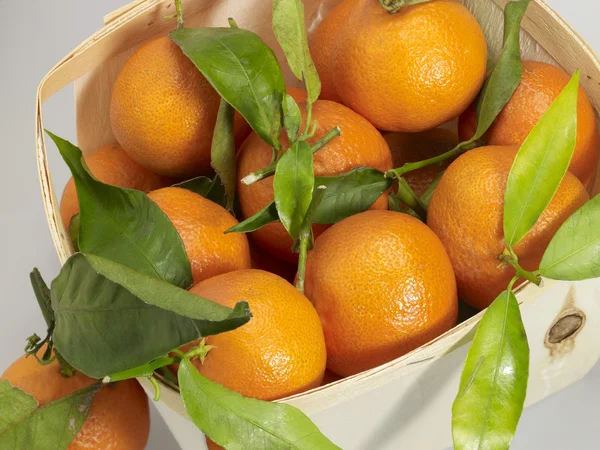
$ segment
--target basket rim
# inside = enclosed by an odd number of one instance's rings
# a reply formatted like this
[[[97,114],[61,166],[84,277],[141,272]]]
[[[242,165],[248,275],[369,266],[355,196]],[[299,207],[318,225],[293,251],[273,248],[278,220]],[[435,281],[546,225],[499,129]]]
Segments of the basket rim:
[[[43,122],[42,105],[52,95],[85,73],[84,69],[100,65],[103,61],[91,61],[90,56],[111,34],[129,25],[141,15],[166,5],[172,0],[135,0],[128,5],[105,17],[105,25],[56,64],[41,81],[37,90],[35,116],[36,156],[44,205],[52,238],[61,264],[65,262],[73,251],[64,243],[68,241],[60,216],[53,207],[56,198],[47,159]],[[347,399],[366,392],[355,387],[371,383],[374,390],[378,383],[384,383],[395,377],[403,376],[399,369],[410,370],[409,366],[416,367],[433,362],[444,355],[468,343],[470,334],[482,316],[483,311],[433,340],[405,355],[381,366],[278,401],[300,406],[304,411],[318,412],[319,405],[308,406],[309,402],[317,405],[326,392],[331,398],[343,392]],[[588,83],[590,95],[596,113],[600,113],[600,59],[586,42],[549,6],[542,0],[532,0],[521,26],[536,42],[540,42],[540,34],[548,23],[553,24],[563,40],[568,39],[579,49],[568,64],[574,64],[579,57],[588,62],[591,73],[582,77],[582,84]],[[519,300],[525,304],[534,300],[533,292],[540,293],[539,289],[533,290],[525,283],[519,287]],[[211,0],[183,0],[184,9],[191,14],[201,10],[201,6]],[[548,47],[541,45],[556,60],[560,42]],[[510,0],[478,0],[492,2],[503,9]],[[557,282],[546,280],[544,289],[549,289]],[[156,34],[167,27],[163,24],[156,24]],[[104,54],[105,60],[120,52],[114,50],[109,54]],[[161,383],[164,389],[180,395],[166,384]],[[435,352],[439,352],[421,359],[416,356]],[[139,379],[144,387],[149,382],[145,379]],[[127,45],[135,45],[140,39]],[[441,352],[442,347],[447,351]]]

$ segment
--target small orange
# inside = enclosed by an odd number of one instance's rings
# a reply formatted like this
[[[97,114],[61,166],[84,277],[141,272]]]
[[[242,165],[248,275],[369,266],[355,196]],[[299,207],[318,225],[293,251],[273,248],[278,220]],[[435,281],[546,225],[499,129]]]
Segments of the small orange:
[[[273,274],[260,270],[252,269],[226,273],[204,281],[191,288],[191,292],[225,306],[232,307],[240,300],[248,301],[253,317],[247,324],[235,330],[206,338],[206,344],[216,346],[207,355],[204,363],[193,361],[201,374],[218,383],[245,396],[265,400],[274,400],[305,391],[320,385],[325,370],[326,354],[323,332],[318,316],[310,302],[288,282]]]
[[[406,214],[389,211],[367,211],[342,220],[325,231],[315,242],[313,250],[309,252],[306,269],[305,294],[314,304],[323,326],[328,356],[327,369],[342,376],[349,376],[372,368],[393,360],[422,345],[453,327],[457,320],[458,308],[455,279],[450,261],[442,244],[435,234],[422,222]]]
[[[523,61],[523,72],[521,80],[511,98],[484,136],[489,145],[520,145],[569,81],[571,77],[562,69],[547,63],[534,61]],[[569,169],[586,187],[589,183],[597,167],[600,140],[598,135],[594,110],[585,91],[580,87],[579,91],[577,113],[577,136],[576,145]],[[459,136],[461,140],[468,140],[474,135],[477,123],[474,104],[459,119]]]
[[[487,307],[507,286],[516,271],[511,267],[497,268],[500,263],[498,257],[505,248],[503,226],[504,194],[509,173],[518,148],[489,146],[472,150],[457,158],[447,169],[434,192],[428,210],[427,223],[438,236],[446,248],[456,274],[458,293],[461,299],[480,310]],[[589,198],[583,186],[575,176],[567,172],[556,194],[533,228],[514,248],[522,267],[530,271],[537,270],[544,252],[553,236],[565,220]]]
[[[138,164],[127,155],[118,144],[111,144],[100,149],[91,155],[85,156],[85,161],[92,174],[100,181],[107,184],[146,192],[169,185],[173,182],[167,178],[156,175]],[[60,211],[63,224],[68,229],[72,217],[80,212],[75,184],[71,177],[64,188],[60,204]]]
[[[332,58],[337,36],[346,25],[346,21],[357,0],[345,0],[340,3],[328,14],[324,18],[315,31],[310,40],[310,52],[321,82],[321,90],[320,99],[329,100],[341,103],[341,99],[336,90],[332,73]]]
[[[351,10],[339,31],[327,37],[332,40],[330,77],[337,93],[345,104],[363,116],[381,130],[415,132],[433,128],[461,114],[477,96],[485,77],[487,61],[487,45],[482,29],[468,9],[456,0],[435,0],[403,7],[399,12],[390,15],[376,0],[345,0],[352,1]],[[341,14],[345,9],[341,6],[331,13]]]
[[[148,195],[169,218],[182,238],[192,269],[193,278],[195,283],[223,273],[251,267],[250,251],[247,238],[244,234],[236,233],[224,234],[224,231],[238,223],[232,215],[219,205],[197,194],[186,189],[174,187],[169,187],[150,192]]]
[[[84,424],[67,449],[72,450],[84,450],[88,449],[107,450],[117,449],[122,450],[144,450],[148,439],[150,425],[149,410],[147,396],[136,380],[126,380],[111,386],[104,386],[97,392]],[[40,406],[58,399],[91,385],[96,381],[78,372],[68,378],[61,376],[59,362],[55,361],[47,365],[39,364],[33,356],[27,358],[23,356],[6,369],[1,378],[9,381],[12,386],[19,388],[36,398]],[[40,358],[45,349],[43,347],[38,354]]]
[[[190,177],[211,171],[210,160],[211,145],[220,99],[219,95],[194,65],[167,35],[144,43],[127,61],[118,76],[113,87],[110,108],[110,118],[114,134],[125,151],[137,162],[155,173],[178,178]],[[243,142],[243,133],[248,133],[241,117],[235,121],[235,128],[240,135],[235,141]]]
[[[339,174],[358,167],[373,167],[385,172],[393,166],[388,146],[379,132],[365,119],[348,108],[336,103],[319,99],[313,106],[313,118],[318,124],[315,135],[308,143],[313,143],[337,125],[342,133],[314,155],[314,172],[316,176],[329,176]],[[268,178],[251,185],[244,184],[240,180],[247,175],[269,165],[272,157],[272,149],[253,132],[246,140],[238,155],[238,180],[237,191],[243,217],[247,218],[255,214],[273,200],[273,178]],[[293,242],[281,223],[274,223],[266,226],[252,233],[252,239],[260,247],[278,259],[293,263],[297,262],[297,254],[290,252]],[[387,209],[387,192],[375,204],[372,208]],[[313,225],[313,232],[317,237],[328,225]],[[281,139],[284,150],[290,146],[285,135]],[[300,107],[305,121],[306,115],[306,105],[301,102]]]
[[[407,163],[420,161],[438,156],[454,148],[458,143],[458,136],[453,132],[443,128],[436,128],[430,130],[414,133],[384,133],[384,138],[389,145],[393,160],[393,165],[395,168],[400,167]],[[419,195],[423,194],[434,180],[448,165],[451,162],[448,160],[440,164],[432,165],[406,173],[404,177],[411,188]]]

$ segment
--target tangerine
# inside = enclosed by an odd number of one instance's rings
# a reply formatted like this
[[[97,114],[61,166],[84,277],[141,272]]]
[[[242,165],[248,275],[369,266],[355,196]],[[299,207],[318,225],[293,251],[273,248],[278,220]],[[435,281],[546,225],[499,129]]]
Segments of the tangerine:
[[[148,439],[150,424],[148,400],[146,394],[136,380],[132,379],[101,387],[95,396],[85,422],[69,446],[69,450],[101,449],[144,450]],[[1,378],[9,381],[11,385],[20,389],[36,398],[40,406],[59,399],[91,385],[97,381],[78,372],[67,378],[62,376],[60,365],[57,360],[43,366],[33,357],[22,356],[6,369]],[[42,348],[37,355],[41,357],[46,348]]]
[[[435,0],[403,7],[396,13],[390,14],[375,0],[345,0],[352,3],[347,17],[341,18],[343,25],[339,31],[333,27],[325,39],[332,40],[330,76],[336,91],[343,103],[362,115],[381,130],[415,132],[433,128],[461,114],[477,96],[485,78],[487,61],[487,44],[481,27],[467,8],[456,0]],[[343,14],[346,9],[341,6],[331,14]]]
[[[251,269],[232,272],[214,277],[197,284],[191,288],[191,292],[225,306],[232,307],[240,300],[248,301],[253,317],[248,323],[238,329],[206,338],[206,344],[216,346],[207,353],[204,363],[193,360],[200,373],[210,379],[245,396],[265,400],[273,400],[299,393],[319,386],[323,378],[326,361],[326,352],[322,329],[317,314],[308,299],[282,278],[261,270]],[[184,350],[196,344],[187,345]]]
[[[322,322],[327,349],[327,368],[338,375],[349,376],[378,366],[401,356],[447,331],[455,325],[458,312],[456,285],[451,263],[440,240],[424,223],[406,214],[389,211],[367,211],[339,221],[317,238],[307,258],[305,282],[305,294],[313,303]]]
[[[191,264],[194,283],[210,278],[223,273],[252,267],[249,246],[247,238],[244,234],[236,233],[224,234],[224,231],[238,224],[235,218],[219,205],[189,190],[175,187],[168,187],[150,192],[148,195],[168,217],[181,237]]]
[[[118,76],[113,87],[110,108],[110,117],[113,130],[117,140],[131,157],[140,164],[155,173],[172,177],[187,178],[211,171],[210,160],[212,138],[220,100],[219,95],[192,62],[167,35],[144,43],[126,62]],[[233,123],[239,135],[236,140],[239,144],[248,130],[241,116]]]
[[[469,304],[480,309],[487,307],[507,286],[516,271],[510,266],[499,267],[499,258],[505,248],[503,229],[504,197],[507,181],[518,147],[487,146],[472,150],[457,158],[446,170],[432,196],[427,215],[427,223],[444,244],[455,271],[459,297]],[[567,172],[551,202],[532,229],[513,249],[518,257],[520,266],[529,271],[537,270],[544,252],[557,230],[568,217],[588,200],[589,196],[580,181],[571,173]]]
[[[484,136],[488,145],[521,145],[537,123],[569,81],[570,77],[564,70],[547,63],[535,61],[523,61],[523,71],[521,81],[510,99]],[[579,91],[577,110],[577,134],[575,150],[568,170],[579,178],[582,183],[587,186],[595,172],[598,161],[598,150],[600,141],[597,130],[594,110],[585,91],[580,86]],[[477,124],[475,106],[473,105],[461,115],[459,122],[459,136],[461,140],[468,140],[474,135]]]

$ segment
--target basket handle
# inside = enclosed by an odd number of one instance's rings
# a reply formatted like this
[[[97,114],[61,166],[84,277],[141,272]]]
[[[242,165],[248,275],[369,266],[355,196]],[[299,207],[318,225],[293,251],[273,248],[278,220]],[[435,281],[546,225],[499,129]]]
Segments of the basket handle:
[[[150,0],[134,0],[126,5],[104,16],[103,20],[105,26],[111,23],[140,5]]]

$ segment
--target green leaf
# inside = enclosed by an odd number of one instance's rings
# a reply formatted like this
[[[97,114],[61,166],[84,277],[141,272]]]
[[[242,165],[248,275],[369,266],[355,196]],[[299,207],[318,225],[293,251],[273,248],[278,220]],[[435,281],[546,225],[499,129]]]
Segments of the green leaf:
[[[169,36],[191,60],[226,102],[239,111],[256,133],[266,142],[273,147],[280,148],[279,137],[283,118],[282,103],[286,90],[281,69],[273,52],[257,35],[249,31],[237,28],[203,28],[195,29],[185,28],[172,31]]]
[[[143,192],[111,186],[100,182],[90,175],[84,162],[79,148],[47,131],[48,135],[52,138],[72,173],[76,186],[80,208],[80,222],[79,245],[81,251],[109,258],[117,262],[147,275],[161,279],[181,287],[189,287],[192,283],[191,267],[180,236],[166,215]]]
[[[544,277],[560,280],[579,280],[600,277],[600,193],[587,202],[566,220],[551,241],[541,261],[539,272]]]
[[[296,77],[300,80],[304,79],[307,91],[309,103],[314,103],[320,95],[321,85],[318,75],[310,54],[308,44],[304,19],[304,8],[302,0],[273,0],[273,17],[272,21],[273,31],[286,56],[290,68]]]
[[[522,412],[526,394],[529,369],[529,348],[517,301],[512,291],[508,290],[501,293],[485,312],[477,330],[467,357],[461,378],[459,391],[452,408],[452,423],[454,447],[456,450],[493,449],[508,449],[513,437]]]
[[[366,210],[391,186],[394,180],[390,178],[385,178],[383,173],[373,168],[364,167],[355,169],[337,176],[323,177],[315,177],[315,185],[319,186],[323,185],[327,188],[322,201],[315,215],[314,222],[321,224],[332,224],[350,216]]]
[[[504,12],[504,45],[497,62],[490,76],[486,81],[478,99],[476,107],[477,113],[477,129],[475,134],[467,143],[471,143],[482,137],[489,128],[511,97],[520,82],[523,69],[520,53],[520,25],[530,0],[512,1],[506,5]]]
[[[304,141],[298,141],[287,151],[283,155],[277,163],[273,182],[274,198],[280,220],[292,238],[296,239],[312,198],[312,193],[315,181],[313,171],[313,155],[309,144]]]
[[[0,448],[11,449],[44,450],[52,449],[58,450],[67,449],[81,428],[86,419],[95,395],[101,385],[97,383],[38,408],[38,402],[30,395],[10,385],[9,381],[3,380],[0,383]]]
[[[325,437],[306,415],[299,410],[286,404],[261,401],[244,397],[202,376],[188,360],[182,360],[178,372],[179,384],[184,405],[194,424],[213,441],[219,445],[232,450],[267,448],[271,450],[287,450],[291,449],[314,450],[340,449]]]
[[[509,248],[517,244],[535,224],[554,196],[568,168],[575,146],[577,131],[577,103],[579,87],[579,70],[573,77],[533,129],[523,143],[517,154],[508,177],[504,200],[504,219],[503,223],[505,240]]]
[[[213,135],[211,150],[211,164],[224,188],[226,195],[226,203],[225,208],[232,213],[234,204],[236,181],[236,156],[234,130],[234,109],[223,99],[221,99],[216,123]]]
[[[205,176],[199,176],[173,185],[173,187],[177,187],[189,190],[198,194],[226,208],[227,204],[227,195],[226,197],[225,189],[218,176],[216,176],[212,179]]]
[[[290,143],[295,143],[298,138],[300,127],[302,123],[302,119],[300,110],[298,106],[293,97],[288,94],[284,97],[283,108],[284,116],[283,120],[284,126],[287,132]]]
[[[34,397],[17,388],[13,387],[7,380],[0,380],[0,435],[6,432],[6,430],[26,419],[31,413],[37,409],[38,403]]]
[[[38,269],[34,268],[30,274],[30,281],[35,295],[47,326],[50,328],[55,321],[54,314],[51,305],[51,293]]]
[[[101,257],[79,253],[70,257],[51,286],[52,306],[56,320],[54,335],[55,346],[62,356],[78,370],[89,376],[97,378],[145,364],[183,345],[201,337],[235,329],[248,321],[251,316],[246,303],[240,301],[233,310],[209,301],[159,279],[153,278],[110,260]]]
[[[225,231],[226,234],[231,232],[248,233],[256,230],[271,223],[280,221],[274,200],[257,213],[249,218]]]

